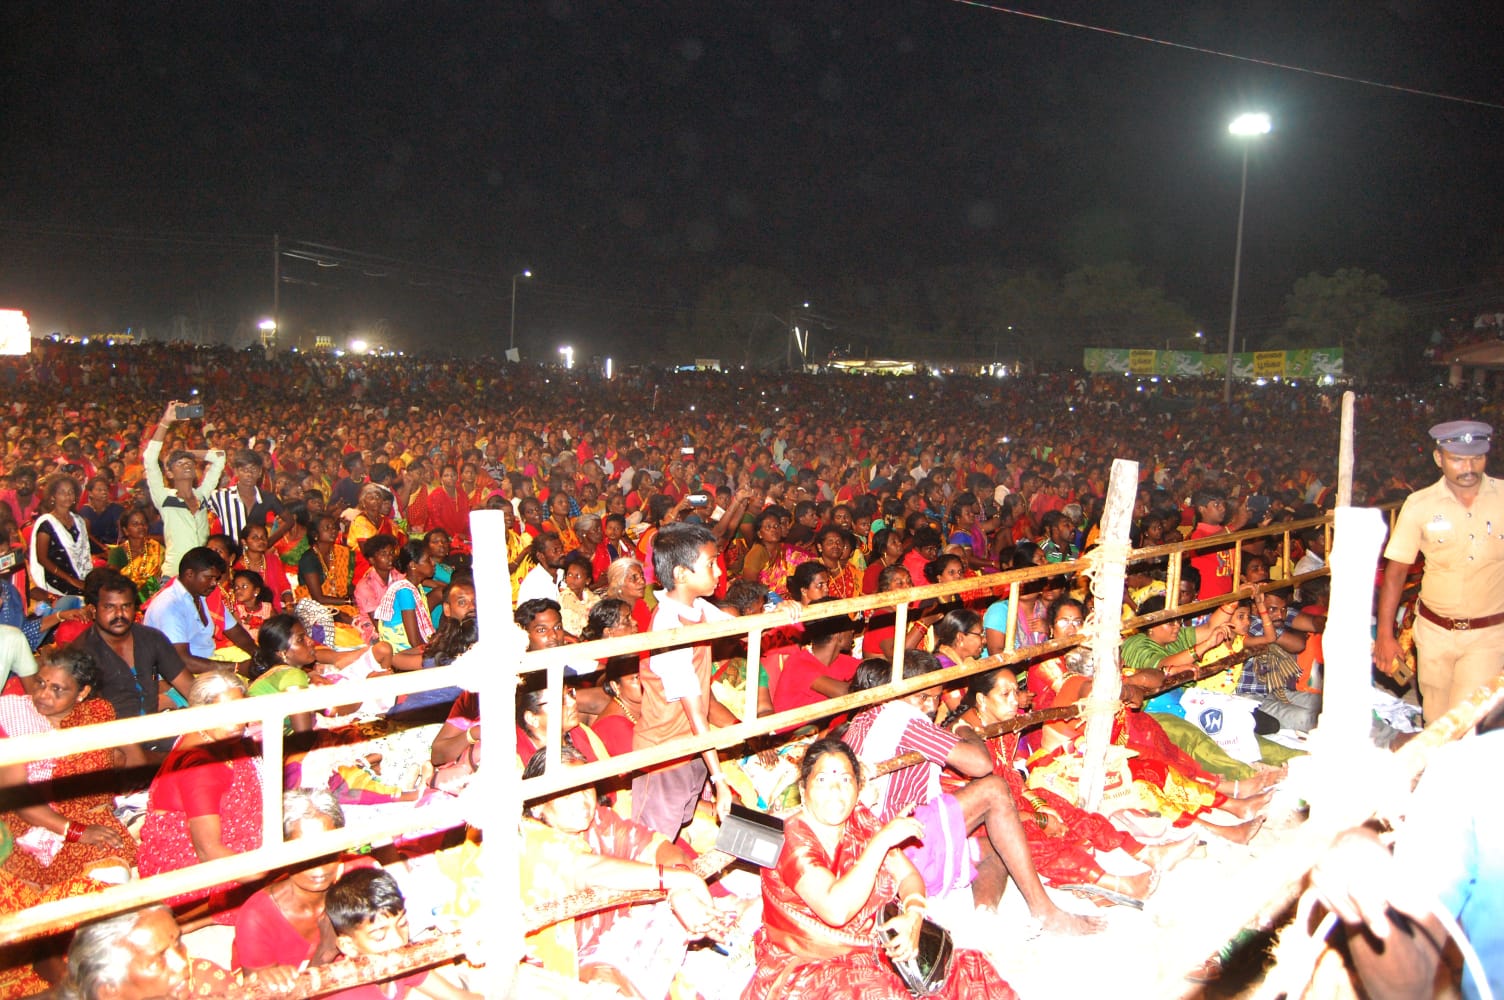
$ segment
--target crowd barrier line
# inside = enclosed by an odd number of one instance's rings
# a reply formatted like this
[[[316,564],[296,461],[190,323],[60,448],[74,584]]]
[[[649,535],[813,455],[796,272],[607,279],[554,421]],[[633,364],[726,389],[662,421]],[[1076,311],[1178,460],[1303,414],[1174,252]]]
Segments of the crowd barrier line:
[[[482,672],[499,668],[487,655],[492,646],[483,639],[452,665],[187,709],[37,735],[0,740],[0,764],[24,762],[241,723],[261,722],[263,733],[280,734],[287,715],[450,686],[478,689]],[[156,900],[306,862],[337,851],[390,840],[414,829],[436,829],[465,822],[461,801],[388,823],[366,825],[289,843],[281,842],[281,782],[263,782],[263,846],[255,851],[108,888],[96,894],[45,904],[0,919],[0,939],[28,937],[69,929],[81,922]],[[901,642],[895,642],[894,682],[878,688],[767,716],[756,715],[755,673],[749,668],[749,716],[742,723],[579,767],[550,767],[543,776],[519,783],[524,800],[535,799],[716,748],[734,747],[752,738],[885,701],[999,666],[1045,657],[1078,644],[1074,638],[1013,651],[902,681]],[[756,644],[763,631],[788,624],[787,614],[776,611],[753,616],[525,653],[517,665],[518,675],[545,669],[556,696],[563,684],[563,666],[570,660],[593,660],[702,642],[731,635],[749,635]],[[910,602],[1006,587],[1010,590],[1008,633],[1015,631],[1021,585],[1039,578],[1082,573],[1096,562],[1090,553],[1076,560],[829,602],[803,609],[802,621],[886,608],[895,610],[895,636],[901,636]],[[1240,542],[1248,537],[1288,534],[1305,526],[1330,523],[1330,517],[1132,551],[1128,561]],[[1181,616],[1198,607],[1220,604],[1216,599],[1125,621],[1125,627]],[[280,740],[277,747],[266,759],[281,759]],[[557,764],[558,739],[549,754]]]

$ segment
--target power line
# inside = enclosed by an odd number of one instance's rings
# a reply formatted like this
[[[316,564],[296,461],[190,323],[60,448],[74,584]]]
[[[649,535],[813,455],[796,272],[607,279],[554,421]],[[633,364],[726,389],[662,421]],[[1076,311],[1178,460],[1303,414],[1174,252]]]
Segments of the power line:
[[[1167,47],[1277,69],[1413,95],[1497,110],[1504,110],[1504,104],[1363,78],[1219,50],[1037,13],[1003,6],[978,0],[951,0],[951,2],[995,12]]]

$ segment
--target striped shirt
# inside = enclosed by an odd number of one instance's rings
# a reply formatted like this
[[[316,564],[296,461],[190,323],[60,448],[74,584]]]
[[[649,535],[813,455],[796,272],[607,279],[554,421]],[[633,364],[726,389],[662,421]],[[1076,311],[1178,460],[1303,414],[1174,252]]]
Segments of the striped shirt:
[[[252,524],[268,525],[269,515],[276,516],[282,514],[282,505],[275,497],[264,495],[257,486],[252,507],[248,511],[241,498],[238,486],[230,486],[215,491],[206,501],[218,520],[223,533],[240,542],[246,527]]]
[[[876,764],[903,753],[920,752],[928,763],[904,768],[876,779],[870,785],[872,800],[863,795],[879,822],[885,824],[908,807],[923,804],[942,795],[938,776],[949,754],[960,741],[955,735],[935,725],[915,706],[905,701],[894,701],[862,711],[850,724],[844,738],[863,763]]]

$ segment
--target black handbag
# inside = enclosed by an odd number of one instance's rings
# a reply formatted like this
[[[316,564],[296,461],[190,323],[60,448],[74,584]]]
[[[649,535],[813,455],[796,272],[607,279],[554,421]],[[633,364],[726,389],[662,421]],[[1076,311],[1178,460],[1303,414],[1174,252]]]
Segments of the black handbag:
[[[921,924],[918,946],[915,957],[902,962],[889,960],[913,997],[927,997],[941,993],[946,985],[954,953],[952,938],[947,929],[925,917]],[[897,901],[891,901],[881,909],[880,922],[885,923],[899,915],[901,911]]]

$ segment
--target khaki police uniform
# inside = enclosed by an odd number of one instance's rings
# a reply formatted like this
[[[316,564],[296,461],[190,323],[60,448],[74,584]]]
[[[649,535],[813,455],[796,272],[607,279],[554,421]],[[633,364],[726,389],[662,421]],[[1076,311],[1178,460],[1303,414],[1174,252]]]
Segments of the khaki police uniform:
[[[1419,553],[1426,555],[1419,601],[1434,614],[1457,622],[1451,629],[1418,616],[1414,628],[1418,657],[1418,681],[1428,722],[1444,714],[1480,685],[1492,682],[1504,669],[1504,621],[1483,628],[1467,627],[1467,621],[1504,613],[1504,481],[1484,475],[1472,507],[1463,506],[1443,479],[1412,494],[1404,503],[1384,552],[1385,559],[1413,565]]]

